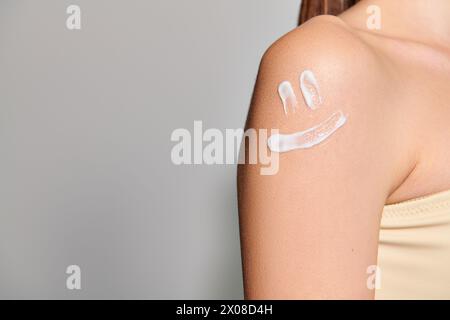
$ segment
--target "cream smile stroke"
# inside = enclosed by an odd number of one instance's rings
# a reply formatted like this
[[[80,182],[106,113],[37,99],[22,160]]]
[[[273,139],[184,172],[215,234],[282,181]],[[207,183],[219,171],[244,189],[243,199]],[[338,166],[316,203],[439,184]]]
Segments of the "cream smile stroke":
[[[310,148],[324,141],[345,124],[347,120],[342,111],[338,111],[329,118],[321,123],[309,129],[291,134],[276,134],[271,136],[268,140],[268,146],[271,151],[280,153],[282,152],[286,152],[298,149],[305,149]]]
[[[320,95],[319,85],[316,78],[313,72],[309,70],[305,70],[300,76],[300,87],[307,106],[311,109],[315,109],[322,104],[322,99]]]
[[[284,81],[279,85],[278,90],[278,92],[283,104],[283,108],[286,115],[288,114],[289,109],[291,109],[294,113],[297,108],[298,102],[292,86],[290,82],[288,81]]]

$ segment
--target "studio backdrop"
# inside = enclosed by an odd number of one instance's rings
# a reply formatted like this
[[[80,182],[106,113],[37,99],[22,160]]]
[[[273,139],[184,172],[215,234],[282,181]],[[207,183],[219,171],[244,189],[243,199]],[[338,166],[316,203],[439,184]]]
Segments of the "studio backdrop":
[[[122,299],[239,299],[243,298],[236,192],[236,165],[226,161],[228,154],[223,154],[223,163],[203,157],[207,143],[201,139],[209,128],[223,136],[226,145],[226,131],[243,128],[260,59],[265,49],[276,39],[296,26],[301,1],[287,0],[188,0],[0,0],[0,298]],[[179,136],[189,134],[192,144],[189,148],[191,163],[175,157]]]

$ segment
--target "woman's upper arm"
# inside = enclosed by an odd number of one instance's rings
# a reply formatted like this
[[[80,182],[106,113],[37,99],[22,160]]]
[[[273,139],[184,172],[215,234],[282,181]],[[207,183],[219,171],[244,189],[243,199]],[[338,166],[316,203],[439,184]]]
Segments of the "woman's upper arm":
[[[246,298],[295,298],[372,298],[375,293],[367,288],[368,266],[376,265],[378,236],[380,216],[387,196],[401,175],[396,173],[396,166],[400,161],[393,150],[401,143],[389,138],[394,127],[387,118],[382,102],[387,98],[377,95],[384,86],[372,87],[377,81],[377,59],[365,46],[352,40],[340,26],[319,21],[302,30],[296,30],[276,43],[263,58],[247,122],[247,128],[264,129],[279,129],[280,133],[287,134],[306,130],[324,121],[337,112],[346,116],[346,123],[323,141],[313,147],[280,153],[278,173],[271,175],[260,175],[260,165],[240,165],[238,173],[240,223]],[[305,70],[311,70],[316,76],[323,102],[317,109],[307,108],[300,89],[299,76]],[[298,107],[295,113],[290,110],[285,114],[277,89],[282,81],[290,81],[298,101]]]

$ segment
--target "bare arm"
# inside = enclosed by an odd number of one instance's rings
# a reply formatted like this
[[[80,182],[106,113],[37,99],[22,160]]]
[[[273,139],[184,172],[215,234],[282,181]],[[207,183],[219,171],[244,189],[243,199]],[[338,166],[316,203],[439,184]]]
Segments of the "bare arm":
[[[328,18],[319,18],[286,36],[269,49],[262,60],[246,128],[278,128],[281,133],[291,133],[310,128],[331,116],[335,112],[341,110],[347,117],[346,124],[321,143],[310,148],[280,153],[279,173],[271,176],[260,175],[260,165],[240,165],[238,172],[239,206],[245,293],[247,299],[307,299],[338,298],[371,299],[375,292],[367,288],[367,267],[376,264],[380,215],[388,195],[401,180],[404,173],[396,169],[405,163],[398,154],[402,152],[402,139],[392,139],[393,125],[388,121],[382,101],[389,95],[389,89],[378,82],[379,62],[369,49],[352,38],[343,27]],[[323,104],[316,110],[307,109],[299,85],[299,75],[306,69],[313,70],[320,85]],[[277,89],[282,80],[292,84],[298,103],[298,112],[285,114]]]

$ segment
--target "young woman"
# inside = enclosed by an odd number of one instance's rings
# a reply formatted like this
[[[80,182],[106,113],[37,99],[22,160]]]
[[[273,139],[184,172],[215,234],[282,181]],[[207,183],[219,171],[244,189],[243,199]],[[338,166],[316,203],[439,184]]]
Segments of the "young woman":
[[[450,0],[365,0],[359,1],[329,0],[303,0],[301,19],[302,25],[275,42],[266,52],[261,63],[246,127],[258,129],[279,129],[280,135],[273,135],[268,142],[268,150],[279,153],[279,172],[274,175],[260,175],[260,165],[241,165],[238,170],[238,187],[245,298],[253,299],[450,299]],[[322,13],[339,14],[313,17]]]

